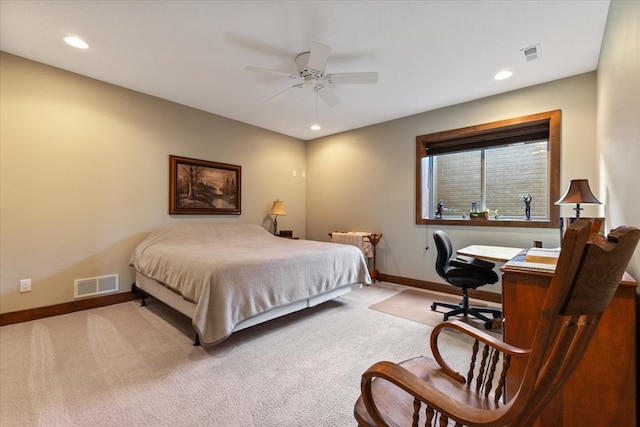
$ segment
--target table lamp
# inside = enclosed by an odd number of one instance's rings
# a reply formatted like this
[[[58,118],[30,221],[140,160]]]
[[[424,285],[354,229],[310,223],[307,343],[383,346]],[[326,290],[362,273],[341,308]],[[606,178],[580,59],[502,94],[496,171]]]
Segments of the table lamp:
[[[588,180],[584,179],[576,179],[574,180],[570,180],[569,186],[564,195],[555,203],[556,205],[569,204],[576,204],[575,208],[572,209],[576,211],[576,216],[568,218],[560,218],[560,232],[561,242],[567,228],[580,217],[580,211],[584,209],[580,207],[580,203],[593,204],[601,204],[601,202],[594,196],[589,187]],[[599,232],[604,222],[604,218],[590,218],[592,222],[592,226],[591,233]]]
[[[572,209],[576,211],[576,218],[580,218],[580,211],[584,209],[580,207],[580,203],[589,204],[602,204],[593,194],[590,189],[587,179],[575,179],[570,181],[569,186],[563,196],[559,200],[555,202],[556,205],[569,204],[576,204],[575,208]]]
[[[283,205],[283,202],[278,199],[274,201],[272,206],[269,212],[269,215],[274,215],[274,221],[273,219],[274,227],[274,234],[277,235],[277,216],[280,215],[286,215],[286,212]]]

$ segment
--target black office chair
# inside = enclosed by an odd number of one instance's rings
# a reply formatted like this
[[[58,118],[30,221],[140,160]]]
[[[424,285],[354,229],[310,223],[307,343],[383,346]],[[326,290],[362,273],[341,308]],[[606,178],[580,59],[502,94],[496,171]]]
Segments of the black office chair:
[[[436,261],[436,271],[440,277],[450,284],[461,288],[463,296],[462,302],[458,305],[441,302],[434,302],[431,307],[432,312],[439,306],[452,309],[444,314],[445,322],[449,317],[461,314],[465,316],[471,315],[483,321],[486,329],[492,329],[493,321],[482,313],[491,314],[494,319],[500,318],[502,314],[500,309],[485,307],[469,306],[468,295],[468,289],[474,289],[489,284],[495,284],[498,280],[498,276],[493,270],[496,264],[472,257],[462,256],[453,257],[453,246],[449,237],[444,231],[438,230],[433,233],[438,253]]]

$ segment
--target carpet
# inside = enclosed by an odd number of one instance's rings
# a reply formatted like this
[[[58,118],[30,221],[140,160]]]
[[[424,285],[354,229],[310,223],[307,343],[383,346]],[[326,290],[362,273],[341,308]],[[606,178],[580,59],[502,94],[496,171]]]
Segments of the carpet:
[[[431,305],[434,301],[456,304],[460,303],[462,297],[434,293],[426,291],[408,289],[370,306],[371,309],[395,316],[421,323],[430,326],[435,326],[443,321],[443,314],[451,309],[441,307],[437,307],[436,311],[431,311]],[[462,316],[455,316],[450,318],[464,321],[469,324],[480,329],[485,329],[483,322],[470,316],[466,318]],[[498,318],[490,332],[497,333],[501,333],[501,322]],[[470,305],[483,306],[488,306],[487,302],[475,300],[470,300]]]
[[[360,376],[370,365],[381,360],[400,361],[423,354],[431,355],[428,337],[432,327],[369,309],[370,305],[387,298],[399,291],[383,289],[378,285],[366,287],[324,304],[237,332],[220,344],[212,347],[192,346],[193,331],[188,319],[150,298],[146,308],[135,301],[0,327],[0,425],[4,427],[31,426],[70,426],[115,427],[119,426],[322,427],[354,427],[353,406],[360,393]],[[464,352],[469,345],[462,335],[441,336],[445,350],[452,353],[446,360],[466,360]]]

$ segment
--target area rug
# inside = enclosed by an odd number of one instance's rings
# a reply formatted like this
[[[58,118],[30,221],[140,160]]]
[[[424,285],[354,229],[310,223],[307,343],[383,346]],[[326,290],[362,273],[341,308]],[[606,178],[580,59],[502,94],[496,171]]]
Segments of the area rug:
[[[437,307],[436,311],[431,311],[431,306],[434,301],[456,304],[460,303],[461,297],[433,293],[431,292],[407,289],[377,303],[370,306],[371,309],[387,314],[424,324],[430,326],[435,326],[443,321],[443,314],[450,309],[443,307]],[[480,329],[485,329],[484,322],[472,317],[454,316],[449,319],[455,319],[464,321]],[[498,318],[490,332],[497,333],[501,333],[501,323]],[[470,300],[470,305],[483,306],[488,306],[487,302],[475,300]]]

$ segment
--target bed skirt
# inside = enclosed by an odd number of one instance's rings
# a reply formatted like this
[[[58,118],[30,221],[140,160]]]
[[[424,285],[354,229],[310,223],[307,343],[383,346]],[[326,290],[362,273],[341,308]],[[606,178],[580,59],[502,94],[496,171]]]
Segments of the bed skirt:
[[[362,287],[362,283],[354,283],[339,287],[327,292],[281,306],[275,307],[269,310],[242,321],[235,326],[232,333],[303,309],[313,307]],[[191,319],[193,319],[196,304],[189,301],[158,282],[145,276],[139,272],[136,272],[136,279],[135,286],[146,294],[160,301]],[[197,341],[201,341],[201,334],[196,325],[192,323],[197,335]]]

